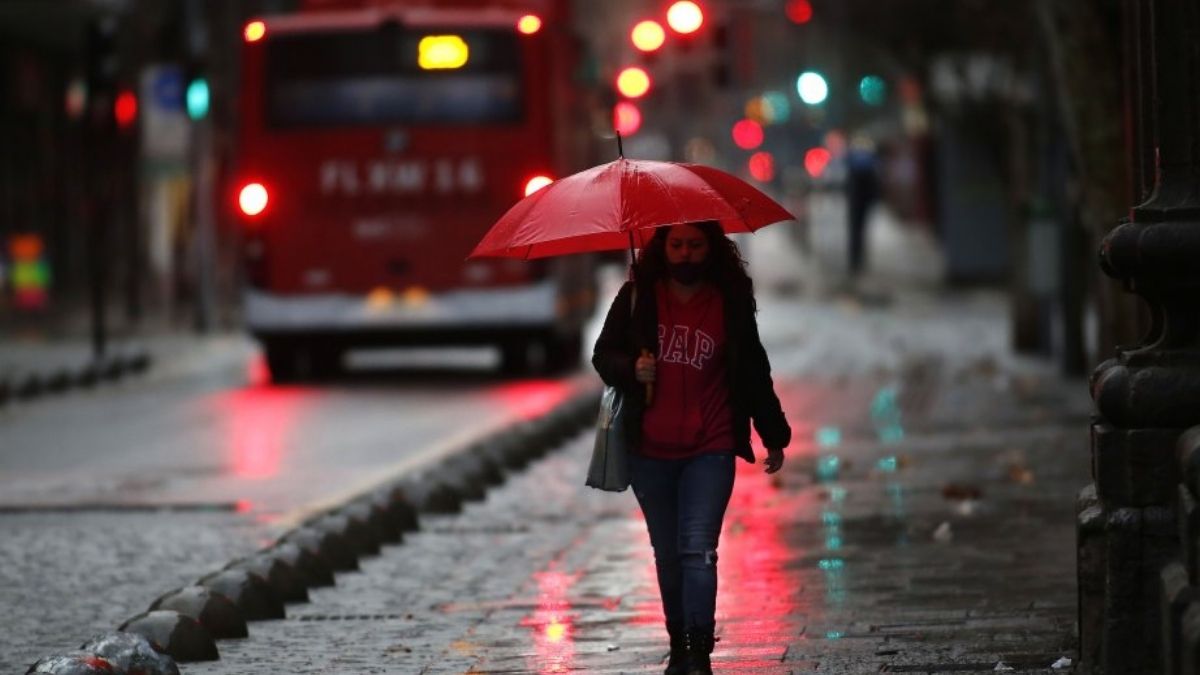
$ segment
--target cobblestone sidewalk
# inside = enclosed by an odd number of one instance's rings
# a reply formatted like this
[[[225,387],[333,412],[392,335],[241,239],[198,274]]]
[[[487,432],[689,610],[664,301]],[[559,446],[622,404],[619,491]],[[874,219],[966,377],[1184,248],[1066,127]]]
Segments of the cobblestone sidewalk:
[[[982,366],[947,372],[917,361],[897,370],[848,378],[784,378],[779,386],[797,437],[784,470],[773,478],[742,462],[721,545],[717,672],[791,673],[960,672],[1007,670],[1061,674],[1075,655],[1074,494],[1087,480],[1086,389],[1031,373],[1009,377]],[[184,666],[184,673],[463,673],[660,672],[666,650],[647,537],[631,493],[605,494],[581,487],[591,440],[582,436],[455,516],[422,518],[422,530],[339,580],[335,588],[315,590],[309,604],[291,606],[286,620],[253,624],[249,640],[221,642],[221,661]]]

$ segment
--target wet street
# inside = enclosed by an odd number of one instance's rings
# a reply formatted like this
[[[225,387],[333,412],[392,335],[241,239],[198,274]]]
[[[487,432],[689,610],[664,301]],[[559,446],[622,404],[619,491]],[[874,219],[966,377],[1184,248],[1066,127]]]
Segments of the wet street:
[[[787,315],[805,327],[792,337],[808,346],[777,366],[784,402],[798,435],[783,473],[771,480],[757,466],[741,465],[721,545],[716,664],[719,672],[797,673],[950,672],[1006,670],[1062,672],[1074,653],[1075,600],[1072,503],[1086,476],[1085,397],[1078,387],[1032,371],[1003,372],[995,362],[970,356],[963,345],[986,345],[989,338],[918,357],[911,348],[896,370],[879,360],[852,378],[822,371],[820,353],[837,345],[839,331],[851,328],[865,343],[902,345],[916,325],[893,322],[891,331],[866,331],[874,313],[849,306],[830,308],[765,305],[764,324],[780,354],[786,333],[765,317]],[[363,564],[363,572],[339,577],[339,587],[316,592],[311,603],[295,607],[287,620],[257,624],[248,641],[225,643],[222,662],[187,667],[188,672],[398,673],[653,672],[661,669],[666,650],[648,540],[631,494],[608,495],[579,487],[590,449],[586,434],[455,516],[423,517],[423,531]],[[924,316],[924,330],[933,335],[942,319]],[[873,352],[881,360],[899,356],[894,349]],[[958,307],[960,319],[977,309],[969,303]]]
[[[314,512],[328,508],[385,481],[440,461],[446,453],[509,422],[538,415],[592,380],[585,378],[506,380],[460,359],[443,368],[367,371],[326,386],[279,387],[268,384],[259,359],[245,340],[231,340],[192,364],[164,364],[159,373],[115,387],[5,409],[0,419],[0,603],[7,616],[0,642],[0,662],[26,664],[51,651],[72,648],[93,634],[109,630],[146,608],[154,598],[258,549]]]
[[[723,672],[948,672],[1004,670],[1059,672],[1075,650],[1074,494],[1087,482],[1087,394],[1082,381],[1062,382],[1045,365],[1009,357],[1002,296],[898,291],[870,301],[837,295],[819,302],[763,293],[759,322],[795,438],[784,471],[770,479],[757,466],[741,465],[721,545],[716,663]],[[25,664],[52,650],[65,650],[143,610],[156,597],[257,549],[312,511],[441,457],[447,447],[511,419],[537,414],[595,380],[589,370],[563,380],[504,381],[490,375],[452,374],[353,377],[321,387],[273,387],[256,380],[254,360],[238,352],[204,374],[131,383],[101,397],[76,396],[7,412],[3,422],[0,600],[12,622],[0,642],[4,663]],[[219,642],[220,662],[183,664],[184,673],[286,673],[651,672],[660,669],[666,652],[648,542],[633,495],[600,493],[581,486],[591,442],[584,434],[520,473],[456,516],[421,515],[421,530],[312,594],[311,603],[288,606],[288,619],[251,624],[250,639]]]

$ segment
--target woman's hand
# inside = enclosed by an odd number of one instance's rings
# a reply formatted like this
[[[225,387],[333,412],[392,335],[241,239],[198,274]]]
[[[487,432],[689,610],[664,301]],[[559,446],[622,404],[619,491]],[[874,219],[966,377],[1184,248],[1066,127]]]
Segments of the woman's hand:
[[[772,474],[780,470],[784,461],[784,454],[782,449],[777,449],[767,448],[767,457],[765,461],[765,473]]]
[[[647,384],[655,382],[655,361],[654,356],[645,351],[642,356],[639,357],[635,363],[635,374],[636,380],[640,383]]]

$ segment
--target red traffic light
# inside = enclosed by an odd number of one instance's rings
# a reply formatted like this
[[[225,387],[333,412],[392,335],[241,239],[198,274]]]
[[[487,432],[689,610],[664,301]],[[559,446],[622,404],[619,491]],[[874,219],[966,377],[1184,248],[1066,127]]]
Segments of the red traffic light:
[[[119,93],[114,102],[113,114],[117,125],[120,129],[127,129],[133,125],[137,118],[138,110],[138,104],[137,99],[134,93],[125,89]]]

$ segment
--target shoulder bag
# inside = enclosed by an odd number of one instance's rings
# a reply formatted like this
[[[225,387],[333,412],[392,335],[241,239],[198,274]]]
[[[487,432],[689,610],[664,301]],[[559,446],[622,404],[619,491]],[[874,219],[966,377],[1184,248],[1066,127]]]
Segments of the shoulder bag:
[[[617,387],[605,386],[601,398],[592,456],[585,484],[590,487],[606,491],[619,492],[626,490],[630,485],[629,451],[626,427],[629,415],[627,408],[624,404],[624,395]],[[630,313],[632,317],[636,301],[636,288],[632,292]]]

